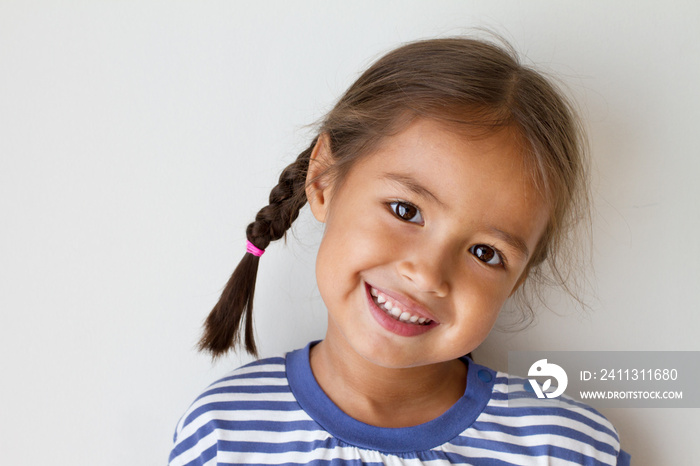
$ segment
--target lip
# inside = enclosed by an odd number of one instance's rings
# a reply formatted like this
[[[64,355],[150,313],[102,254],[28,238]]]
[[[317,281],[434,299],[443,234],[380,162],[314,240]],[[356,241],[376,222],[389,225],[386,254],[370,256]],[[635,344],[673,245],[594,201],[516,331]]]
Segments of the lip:
[[[366,298],[370,312],[377,322],[387,330],[400,336],[417,336],[425,333],[431,330],[440,323],[422,306],[404,297],[369,284],[365,283]],[[370,288],[373,288],[397,302],[402,308],[415,315],[429,319],[431,322],[425,325],[417,325],[413,323],[408,323],[397,320],[390,316],[376,305],[370,293]]]

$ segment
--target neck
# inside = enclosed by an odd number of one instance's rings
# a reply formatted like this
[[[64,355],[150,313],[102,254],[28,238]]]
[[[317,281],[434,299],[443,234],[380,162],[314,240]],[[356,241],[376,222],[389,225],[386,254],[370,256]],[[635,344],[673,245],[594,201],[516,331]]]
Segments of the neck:
[[[466,365],[458,360],[449,361],[425,366],[405,368],[388,368],[377,365],[363,358],[352,351],[347,351],[328,337],[312,348],[310,360],[312,371],[321,388],[340,409],[355,419],[368,424],[380,427],[406,427],[422,424],[438,417],[446,411],[464,394],[466,382]]]

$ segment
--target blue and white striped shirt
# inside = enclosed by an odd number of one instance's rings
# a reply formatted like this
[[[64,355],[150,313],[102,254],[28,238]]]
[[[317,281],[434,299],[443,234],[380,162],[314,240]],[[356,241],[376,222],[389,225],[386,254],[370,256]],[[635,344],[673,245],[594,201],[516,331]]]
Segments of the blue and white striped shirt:
[[[427,423],[407,428],[381,428],[362,423],[346,415],[326,396],[314,379],[309,362],[310,345],[283,357],[264,359],[240,368],[213,384],[196,400],[178,423],[169,465],[174,466],[189,465],[341,465],[409,465],[432,464],[507,465],[628,465],[630,456],[620,450],[618,435],[608,420],[591,408],[571,400],[571,408],[561,403],[553,407],[531,406],[514,407],[508,404],[507,389],[510,380],[512,390],[513,378],[465,359],[468,369],[465,395],[443,415]]]

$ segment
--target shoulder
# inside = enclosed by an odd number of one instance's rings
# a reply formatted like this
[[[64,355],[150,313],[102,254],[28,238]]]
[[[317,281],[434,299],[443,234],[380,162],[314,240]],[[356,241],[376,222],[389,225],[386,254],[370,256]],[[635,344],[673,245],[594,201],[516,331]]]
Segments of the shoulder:
[[[498,443],[498,448],[526,456],[545,456],[554,457],[577,464],[629,464],[628,455],[620,449],[619,435],[610,421],[598,411],[586,404],[564,395],[554,399],[538,399],[531,389],[528,380],[497,371],[491,398],[474,426],[489,432],[492,439]]]
[[[226,416],[226,412],[236,412],[245,411],[260,405],[274,405],[289,398],[285,396],[289,391],[285,370],[285,357],[276,357],[256,361],[236,369],[207,387],[194,401],[179,421],[176,430],[176,436],[180,438],[189,434],[195,433],[206,420],[216,416]]]
[[[203,464],[216,455],[218,442],[225,437],[234,443],[241,434],[262,430],[269,430],[270,426],[265,424],[283,424],[306,419],[289,388],[285,367],[285,357],[275,357],[260,360],[238,368],[207,387],[201,395],[197,397],[182,417],[177,425],[174,438],[174,447],[170,456],[170,464]]]

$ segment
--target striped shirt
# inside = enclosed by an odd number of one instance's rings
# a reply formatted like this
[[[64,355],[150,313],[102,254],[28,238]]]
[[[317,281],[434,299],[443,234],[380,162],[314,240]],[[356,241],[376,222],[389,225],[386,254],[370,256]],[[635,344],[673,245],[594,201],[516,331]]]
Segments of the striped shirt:
[[[265,359],[243,366],[210,386],[190,407],[177,425],[169,466],[194,465],[337,465],[408,465],[431,464],[507,465],[629,465],[629,455],[620,450],[618,435],[608,420],[591,408],[572,400],[552,406],[514,406],[508,402],[509,384],[526,382],[479,365],[465,358],[468,369],[465,395],[438,419],[417,426],[402,428],[381,428],[362,423],[346,415],[328,398],[314,379],[309,362],[310,345],[281,357]]]

